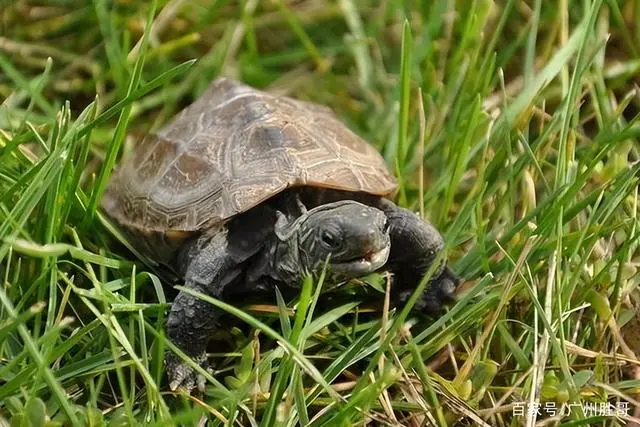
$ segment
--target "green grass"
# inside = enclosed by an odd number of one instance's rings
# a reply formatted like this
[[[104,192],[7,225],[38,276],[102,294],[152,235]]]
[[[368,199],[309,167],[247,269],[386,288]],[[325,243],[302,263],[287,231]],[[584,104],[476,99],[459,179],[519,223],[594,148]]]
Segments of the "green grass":
[[[204,418],[213,426],[452,425],[460,419],[471,425],[592,425],[623,426],[632,415],[640,392],[638,314],[638,217],[639,149],[640,1],[432,0],[417,2],[242,0],[79,2],[54,0],[40,3],[0,1],[0,411],[0,425],[195,425]],[[133,149],[143,133],[156,129],[201,93],[217,75],[231,76],[255,86],[331,106],[348,126],[379,148],[401,184],[397,202],[427,216],[446,236],[452,268],[465,279],[456,302],[437,320],[412,316],[408,306],[372,316],[359,303],[363,292],[384,294],[387,282],[379,275],[340,290],[343,301],[328,308],[318,302],[326,279],[306,280],[294,302],[279,297],[276,306],[236,307],[208,299],[236,320],[210,356],[215,368],[203,397],[169,392],[162,362],[165,349],[174,347],[165,337],[165,323],[172,295],[166,279],[123,245],[120,233],[98,207],[113,166]],[[608,402],[615,408],[629,402],[627,415],[588,410]],[[540,415],[516,414],[525,402],[541,404]],[[551,417],[545,407],[573,404],[571,413]]]

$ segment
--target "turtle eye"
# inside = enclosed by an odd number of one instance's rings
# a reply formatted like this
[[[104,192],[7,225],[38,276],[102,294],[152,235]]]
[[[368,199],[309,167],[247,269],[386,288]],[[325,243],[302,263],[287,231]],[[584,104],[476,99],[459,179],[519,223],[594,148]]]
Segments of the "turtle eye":
[[[331,232],[327,230],[324,230],[321,235],[321,239],[324,245],[331,249],[336,249],[340,244],[339,240],[337,236]]]

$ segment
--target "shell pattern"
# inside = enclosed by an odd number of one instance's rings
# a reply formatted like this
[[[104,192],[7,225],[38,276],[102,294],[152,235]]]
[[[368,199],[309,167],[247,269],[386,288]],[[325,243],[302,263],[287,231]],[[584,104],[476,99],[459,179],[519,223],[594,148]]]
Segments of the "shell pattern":
[[[129,158],[114,172],[102,202],[106,212],[124,226],[146,232],[190,232],[213,226],[249,209],[290,187],[308,186],[360,192],[383,196],[393,193],[398,185],[378,151],[342,124],[330,109],[319,105],[270,94],[226,78],[215,80],[199,99],[187,107],[156,133],[147,135]]]

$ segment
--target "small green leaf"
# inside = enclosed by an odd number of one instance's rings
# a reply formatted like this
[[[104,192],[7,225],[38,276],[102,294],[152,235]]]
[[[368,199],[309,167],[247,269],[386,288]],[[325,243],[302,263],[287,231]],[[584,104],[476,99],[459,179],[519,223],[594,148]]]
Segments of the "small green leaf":
[[[46,407],[43,401],[40,398],[36,397],[32,398],[25,409],[25,413],[27,416],[32,426],[43,426],[45,422],[47,416],[46,411]]]
[[[270,390],[271,384],[272,374],[273,376],[272,367],[272,362],[270,359],[262,363],[259,375],[259,384],[261,392],[266,392]]]
[[[593,289],[588,291],[588,292],[585,298],[591,305],[591,306],[600,318],[602,320],[606,321],[610,318],[611,314],[611,309],[609,304],[609,300],[605,296]]]
[[[251,343],[248,345],[246,345],[242,352],[240,363],[234,367],[235,372],[238,379],[242,382],[247,381],[251,375],[253,364],[254,357],[253,344]]]
[[[575,384],[578,389],[583,387],[584,386],[590,381],[593,376],[593,371],[587,370],[582,370],[577,372],[573,375],[573,379]]]
[[[540,394],[542,399],[546,401],[553,401],[557,399],[558,393],[558,389],[560,382],[554,372],[550,371],[545,374],[544,380],[542,385]]]

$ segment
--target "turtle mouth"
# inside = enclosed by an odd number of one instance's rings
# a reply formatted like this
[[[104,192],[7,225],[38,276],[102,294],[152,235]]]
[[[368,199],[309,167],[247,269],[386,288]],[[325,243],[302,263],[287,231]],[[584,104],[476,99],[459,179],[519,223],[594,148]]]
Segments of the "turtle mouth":
[[[387,261],[390,251],[390,245],[387,245],[378,250],[373,250],[360,257],[354,258],[353,259],[332,264],[332,267],[335,272],[352,276],[357,276],[367,274],[375,271],[382,267]]]

